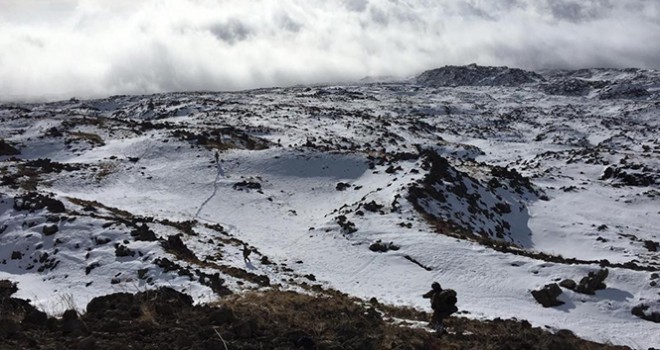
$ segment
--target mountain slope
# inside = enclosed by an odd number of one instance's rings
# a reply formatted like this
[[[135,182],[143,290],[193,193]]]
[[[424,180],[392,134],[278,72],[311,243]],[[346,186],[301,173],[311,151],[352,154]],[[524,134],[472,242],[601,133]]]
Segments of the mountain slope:
[[[516,318],[553,329],[566,328],[587,339],[644,348],[660,343],[655,324],[632,314],[632,309],[642,304],[649,319],[659,304],[656,269],[660,268],[658,252],[660,142],[658,72],[594,70],[582,72],[542,72],[532,81],[447,87],[405,82],[372,83],[341,86],[277,88],[228,93],[177,93],[146,96],[121,96],[85,101],[72,100],[45,104],[8,104],[0,106],[0,139],[20,153],[0,155],[1,235],[0,277],[20,282],[19,297],[28,298],[57,313],[63,295],[73,295],[80,308],[94,297],[113,291],[133,291],[168,285],[190,294],[198,301],[209,301],[220,295],[273,286],[296,289],[311,285],[334,288],[356,297],[427,309],[421,295],[434,279],[457,291],[463,315],[473,318]],[[543,308],[529,292],[565,279],[578,280],[604,267],[608,268],[607,286],[591,295],[564,288],[557,307]],[[547,87],[574,79],[589,82],[589,89],[550,91]],[[26,197],[62,203],[63,209],[14,205]],[[637,85],[649,94],[609,93],[626,84]],[[243,261],[243,244],[252,247],[251,261]],[[459,75],[476,67],[457,69]]]

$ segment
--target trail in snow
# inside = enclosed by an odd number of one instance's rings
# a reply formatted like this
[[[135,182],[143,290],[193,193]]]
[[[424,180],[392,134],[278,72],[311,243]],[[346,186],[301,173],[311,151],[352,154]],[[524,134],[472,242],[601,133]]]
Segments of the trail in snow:
[[[219,162],[216,161],[217,169],[216,177],[215,178],[213,182],[213,191],[209,197],[201,204],[195,213],[193,217],[193,219],[198,219],[201,212],[204,208],[213,198],[217,193],[218,187],[218,182],[220,178],[220,177],[224,176],[224,172]]]

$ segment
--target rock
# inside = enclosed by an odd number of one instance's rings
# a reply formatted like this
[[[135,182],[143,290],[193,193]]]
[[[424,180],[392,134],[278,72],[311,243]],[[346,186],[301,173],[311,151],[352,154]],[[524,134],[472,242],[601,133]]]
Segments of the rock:
[[[115,246],[115,255],[118,257],[126,257],[131,256],[131,257],[135,255],[135,252],[131,250],[125,246],[121,244],[117,243]]]
[[[24,316],[22,322],[22,324],[26,325],[30,325],[36,327],[46,327],[48,319],[48,317],[46,313],[37,309],[31,305],[28,301],[24,301],[23,309],[24,311]]]
[[[3,139],[0,138],[0,156],[9,156],[16,155],[20,154],[20,151],[7,142]]]
[[[242,181],[237,183],[236,183],[232,186],[234,190],[248,190],[252,189],[253,190],[261,190],[261,184],[256,182]]]
[[[520,69],[504,67],[495,67],[479,66],[475,64],[465,66],[447,66],[440,68],[426,71],[415,78],[415,82],[421,85],[436,87],[475,86],[513,86],[544,81],[543,77],[533,72],[525,71]]]
[[[577,284],[574,280],[570,279],[565,279],[559,283],[560,286],[570,290],[575,290]]]
[[[181,238],[181,233],[176,235],[168,236],[167,241],[162,243],[164,249],[176,255],[180,258],[187,259],[196,259],[195,255],[183,242]]]
[[[196,270],[196,273],[199,278],[200,283],[207,286],[213,290],[213,291],[219,295],[228,295],[233,293],[224,285],[225,280],[220,277],[219,273],[209,274],[211,273],[205,273],[200,270]]]
[[[645,320],[657,323],[660,323],[660,311],[651,311],[648,304],[643,303],[632,308],[631,313],[636,316]]]
[[[156,241],[157,239],[155,232],[149,229],[147,225],[143,223],[142,225],[131,231],[130,235],[137,241]]]
[[[8,298],[12,295],[18,291],[18,289],[16,283],[6,280],[0,280],[0,300],[3,300]]]
[[[346,189],[351,187],[351,185],[347,183],[339,182],[338,184],[337,182],[336,189],[338,191],[342,191],[346,190]]]
[[[64,204],[60,201],[34,192],[30,192],[25,195],[14,198],[14,204],[13,206],[15,210],[26,210],[30,211],[39,210],[45,208],[49,211],[53,213],[60,213],[65,212]]]
[[[42,231],[45,236],[49,236],[53,235],[59,231],[59,229],[57,225],[46,225],[48,226],[44,226]]]
[[[660,250],[660,243],[649,240],[645,240],[644,243],[645,248],[651,252],[656,252]]]
[[[596,290],[599,290],[607,288],[604,282],[608,275],[608,269],[602,269],[597,272],[591,272],[585,277],[581,279],[579,283],[575,289],[575,291],[580,293],[594,295]]]
[[[373,201],[364,204],[363,207],[366,210],[372,212],[376,212],[382,209],[383,207],[383,205],[377,204],[375,201],[371,200]]]
[[[565,303],[556,299],[562,292],[560,287],[555,283],[552,284],[545,285],[542,289],[533,291],[531,292],[536,301],[543,305],[543,307],[550,307],[559,306]]]
[[[375,241],[377,242],[372,243],[369,247],[370,250],[376,252],[382,252],[382,253],[386,252],[390,250],[395,250],[395,251],[400,249],[400,247],[395,245],[393,242],[385,243],[380,240]]]

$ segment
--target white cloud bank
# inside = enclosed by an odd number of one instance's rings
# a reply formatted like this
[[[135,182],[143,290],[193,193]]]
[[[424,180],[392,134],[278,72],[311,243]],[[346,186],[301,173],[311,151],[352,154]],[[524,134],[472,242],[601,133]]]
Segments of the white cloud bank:
[[[660,0],[293,0],[0,0],[0,99],[28,98],[81,97],[191,90],[228,90],[283,85],[354,80],[369,76],[392,75],[404,76],[447,64],[507,65],[531,69],[550,68],[625,67],[660,68]]]

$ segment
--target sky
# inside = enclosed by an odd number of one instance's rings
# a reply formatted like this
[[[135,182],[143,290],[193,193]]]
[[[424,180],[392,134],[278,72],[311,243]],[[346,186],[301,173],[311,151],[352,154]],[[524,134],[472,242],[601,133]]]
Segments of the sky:
[[[172,91],[235,90],[263,87],[355,81],[367,77],[408,77],[436,67],[476,63],[482,65],[504,65],[529,69],[566,69],[596,67],[628,67],[660,69],[660,1],[654,0],[175,0],[0,0],[0,100],[30,99],[87,98],[121,94],[142,94]]]

